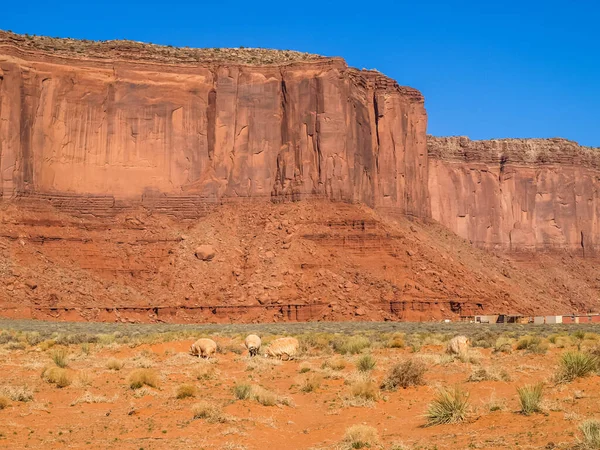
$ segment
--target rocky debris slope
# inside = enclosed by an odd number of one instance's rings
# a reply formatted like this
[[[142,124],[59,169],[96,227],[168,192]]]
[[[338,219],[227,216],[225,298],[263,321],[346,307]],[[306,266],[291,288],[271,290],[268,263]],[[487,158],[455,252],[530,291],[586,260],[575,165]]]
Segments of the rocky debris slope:
[[[516,251],[529,250],[547,251],[556,250],[568,250],[586,257],[596,256],[600,247],[600,198],[600,149],[580,146],[573,142],[562,139],[506,139],[486,141],[472,141],[464,137],[439,138],[428,136],[429,167],[429,191],[432,217],[451,230],[478,246]]]
[[[0,316],[66,320],[110,320],[153,322],[239,322],[305,320],[439,320],[477,312],[568,313],[598,306],[595,294],[598,284],[597,273],[579,257],[546,255],[529,261],[497,256],[473,247],[440,226],[405,219],[391,220],[363,206],[310,201],[284,204],[225,204],[199,220],[181,221],[140,209],[109,218],[74,218],[52,210],[32,212],[4,204],[0,214]],[[211,258],[197,258],[200,246],[210,246]]]

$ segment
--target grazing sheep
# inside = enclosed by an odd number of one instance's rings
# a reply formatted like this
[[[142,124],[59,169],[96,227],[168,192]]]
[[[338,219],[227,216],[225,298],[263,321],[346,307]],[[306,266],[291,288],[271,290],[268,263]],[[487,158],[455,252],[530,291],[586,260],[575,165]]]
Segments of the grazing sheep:
[[[454,354],[458,355],[467,353],[470,341],[467,337],[463,336],[456,336],[449,341],[447,347],[446,351],[450,354]]]
[[[212,339],[202,338],[197,340],[194,344],[191,345],[190,350],[191,355],[209,359],[210,356],[216,354],[217,345]]]
[[[245,346],[248,350],[251,357],[256,356],[261,346],[261,341],[260,337],[254,334],[253,334],[246,336],[245,342]]]
[[[292,337],[287,337],[274,340],[271,344],[266,350],[265,357],[276,357],[282,360],[284,355],[286,356],[285,360],[288,360],[295,356],[297,352],[299,347],[299,343],[297,339]]]

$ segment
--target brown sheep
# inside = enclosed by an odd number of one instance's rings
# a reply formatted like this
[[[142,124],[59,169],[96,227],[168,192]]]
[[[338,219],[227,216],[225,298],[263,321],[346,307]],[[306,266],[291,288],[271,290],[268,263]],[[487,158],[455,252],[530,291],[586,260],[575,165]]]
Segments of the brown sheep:
[[[265,357],[271,356],[272,357],[276,357],[280,359],[284,359],[283,356],[286,356],[285,360],[288,360],[294,357],[297,353],[299,346],[299,342],[296,338],[290,337],[285,337],[274,340],[271,344],[266,350]]]
[[[447,347],[446,351],[450,354],[462,355],[467,354],[470,341],[467,337],[463,336],[456,336],[449,341]]]
[[[191,345],[190,350],[191,355],[209,359],[211,355],[213,355],[216,353],[217,345],[213,340],[206,338],[202,338],[197,340],[194,344]]]
[[[260,337],[254,334],[253,334],[246,336],[245,343],[245,347],[248,349],[250,357],[256,356],[261,346],[261,341]]]

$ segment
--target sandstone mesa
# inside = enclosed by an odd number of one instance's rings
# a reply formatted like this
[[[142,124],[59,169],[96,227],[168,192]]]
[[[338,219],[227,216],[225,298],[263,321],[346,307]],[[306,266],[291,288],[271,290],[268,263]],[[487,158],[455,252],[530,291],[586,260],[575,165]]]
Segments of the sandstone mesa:
[[[9,307],[14,304],[74,307],[115,304],[108,293],[113,289],[133,307],[161,299],[162,304],[272,304],[278,295],[289,303],[328,303],[329,318],[365,315],[365,308],[352,303],[352,289],[348,287],[351,258],[323,250],[357,245],[364,254],[375,241],[374,252],[386,252],[389,264],[375,254],[371,269],[363,267],[356,273],[371,280],[373,301],[441,301],[422,310],[426,316],[438,307],[464,301],[484,310],[503,301],[516,311],[534,311],[551,306],[583,311],[594,306],[593,261],[599,241],[598,205],[599,151],[562,139],[508,139],[475,142],[463,137],[439,138],[426,135],[427,121],[423,95],[375,71],[350,69],[343,60],[298,52],[257,49],[182,49],[125,41],[94,42],[26,36],[0,32],[0,207],[3,211],[1,251],[8,264],[1,273],[0,303]],[[589,261],[576,266],[572,291],[554,279],[556,292],[528,292],[517,284],[499,288],[494,274],[509,270],[489,261],[490,274],[481,275],[474,265],[462,274],[452,261],[454,239],[427,228],[432,219],[476,246],[495,251],[567,254]],[[210,222],[218,206],[230,203],[277,204],[302,200],[328,201],[359,206],[341,210],[337,224],[293,207],[259,214],[244,208],[248,222],[231,231],[235,239],[218,234],[231,219],[224,211],[219,224]],[[274,277],[303,267],[306,276],[287,292],[282,285],[259,291],[271,282],[263,267],[280,262],[282,250],[297,256]],[[417,265],[411,263],[425,254],[424,243],[392,230],[385,220],[417,220],[431,239],[440,239],[433,254]],[[210,244],[213,261],[202,276],[211,281],[185,282],[180,278],[199,269],[181,255]],[[50,261],[63,268],[62,280],[80,287],[66,293],[58,291],[61,282],[29,280],[31,267],[47,268]],[[254,255],[244,229],[256,220],[275,237]],[[314,277],[326,266],[343,279],[338,285],[316,288]],[[183,238],[189,220],[209,220],[212,231],[193,231],[189,239]],[[140,243],[166,246],[149,252],[151,260],[133,250]],[[481,286],[459,287],[467,273],[483,281]],[[92,231],[122,225],[121,237]],[[146,218],[153,213],[176,219],[173,223]],[[34,263],[33,245],[49,260]],[[291,210],[296,214],[281,222],[272,218]],[[318,258],[313,270],[299,259]],[[47,242],[62,242],[59,255]],[[379,216],[374,218],[359,205],[366,205]],[[148,281],[146,272],[165,279]],[[165,235],[167,226],[178,236]],[[542,286],[549,284],[538,274]]]

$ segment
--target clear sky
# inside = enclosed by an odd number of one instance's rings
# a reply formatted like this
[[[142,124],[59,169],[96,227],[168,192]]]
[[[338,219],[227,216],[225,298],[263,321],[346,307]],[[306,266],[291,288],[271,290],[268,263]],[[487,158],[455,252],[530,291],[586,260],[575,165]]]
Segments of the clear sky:
[[[565,137],[585,145],[600,146],[600,0],[546,1],[529,0],[515,1],[471,0],[461,1],[320,1],[200,1],[62,1],[54,2],[30,0],[25,3],[6,1],[0,9],[0,28],[22,33],[101,40],[123,38],[160,44],[200,47],[262,47],[299,50],[331,56],[343,56],[352,67],[375,68],[404,84],[420,89],[425,96],[429,119],[429,133],[436,135],[466,135],[474,139],[506,137]]]

